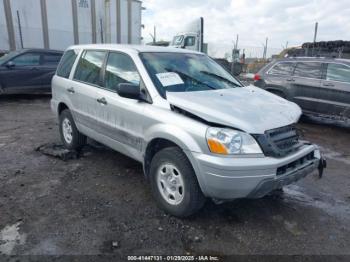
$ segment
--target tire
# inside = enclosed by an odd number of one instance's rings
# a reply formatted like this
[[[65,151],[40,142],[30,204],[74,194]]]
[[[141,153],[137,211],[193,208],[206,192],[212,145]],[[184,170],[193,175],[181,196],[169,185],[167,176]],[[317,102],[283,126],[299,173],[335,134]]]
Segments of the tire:
[[[82,134],[79,132],[76,126],[72,116],[69,110],[65,109],[66,110],[63,110],[59,116],[59,128],[61,140],[63,144],[67,149],[72,150],[80,150],[86,143],[87,137]],[[68,127],[66,126],[69,125],[70,127],[70,132]],[[65,128],[67,132],[65,134]],[[67,134],[68,131],[68,136]]]
[[[181,149],[177,147],[169,147],[163,149],[156,153],[151,162],[149,177],[153,195],[159,207],[167,213],[177,217],[187,217],[199,211],[203,206],[206,200],[199,186],[195,173],[191,164]],[[176,190],[172,189],[166,190],[167,185],[173,186],[177,188]],[[172,179],[178,180],[177,181],[176,185],[172,184]],[[178,197],[176,199],[176,192]],[[173,197],[170,196],[173,193]],[[166,197],[168,195],[171,197]]]

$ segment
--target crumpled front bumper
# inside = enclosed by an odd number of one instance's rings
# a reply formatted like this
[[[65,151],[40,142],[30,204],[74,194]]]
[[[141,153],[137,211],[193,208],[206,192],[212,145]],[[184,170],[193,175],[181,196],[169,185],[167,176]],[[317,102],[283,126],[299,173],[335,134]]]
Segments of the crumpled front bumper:
[[[311,173],[317,168],[318,168],[319,163],[319,159],[315,159],[311,161],[305,166],[300,168],[299,168],[288,174],[276,178],[266,179],[260,182],[256,187],[247,197],[248,198],[260,198],[264,196],[273,190],[282,188],[283,186],[288,185],[297,181]]]
[[[260,198],[267,194],[273,190],[295,182],[311,173],[318,168],[322,159],[319,149],[314,145],[310,144],[306,144],[295,153],[283,158],[261,157],[229,157],[231,158],[196,153],[192,153],[192,163],[198,178],[199,183],[204,194],[208,197],[219,199],[254,198]]]

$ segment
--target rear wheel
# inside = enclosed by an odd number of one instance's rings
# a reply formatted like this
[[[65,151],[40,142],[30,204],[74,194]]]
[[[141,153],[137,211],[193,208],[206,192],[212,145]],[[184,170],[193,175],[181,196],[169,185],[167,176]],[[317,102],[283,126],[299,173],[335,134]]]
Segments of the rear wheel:
[[[200,188],[195,174],[191,164],[181,149],[177,147],[171,147],[160,150],[153,158],[150,169],[150,179],[152,191],[159,207],[168,213],[175,216],[182,217],[190,216],[199,210],[205,204],[205,198]]]
[[[75,124],[72,116],[69,110],[65,108],[61,113],[59,117],[59,128],[60,132],[61,140],[66,148],[70,150],[80,150],[86,143],[86,136],[85,136],[79,132]]]

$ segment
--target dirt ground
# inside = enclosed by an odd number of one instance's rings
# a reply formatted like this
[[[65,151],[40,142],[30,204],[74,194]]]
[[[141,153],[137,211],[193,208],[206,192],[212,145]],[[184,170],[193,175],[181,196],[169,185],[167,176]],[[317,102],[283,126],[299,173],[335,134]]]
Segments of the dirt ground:
[[[350,255],[350,133],[348,129],[304,122],[299,125],[307,139],[320,145],[328,161],[328,166],[323,179],[319,179],[316,173],[293,185],[286,187],[283,194],[270,196],[257,200],[238,200],[220,205],[215,205],[209,200],[200,213],[188,219],[179,219],[167,215],[157,208],[152,198],[149,187],[143,176],[141,165],[125,156],[91,142],[80,158],[66,161],[45,155],[35,150],[39,146],[49,143],[60,143],[56,121],[50,110],[49,97],[10,96],[12,97],[0,97],[0,253],[6,254],[43,255],[117,254],[121,256],[155,254],[161,255],[202,254],[220,255],[243,254],[311,254]]]

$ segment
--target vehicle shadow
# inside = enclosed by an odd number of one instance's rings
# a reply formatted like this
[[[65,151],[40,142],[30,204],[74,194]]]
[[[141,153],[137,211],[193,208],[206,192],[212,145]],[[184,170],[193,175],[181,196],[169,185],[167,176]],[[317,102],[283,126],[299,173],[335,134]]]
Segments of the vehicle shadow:
[[[47,100],[51,99],[51,94],[12,94],[10,95],[6,94],[4,95],[0,95],[0,103],[3,102],[13,102],[31,100],[29,101],[38,100]]]

